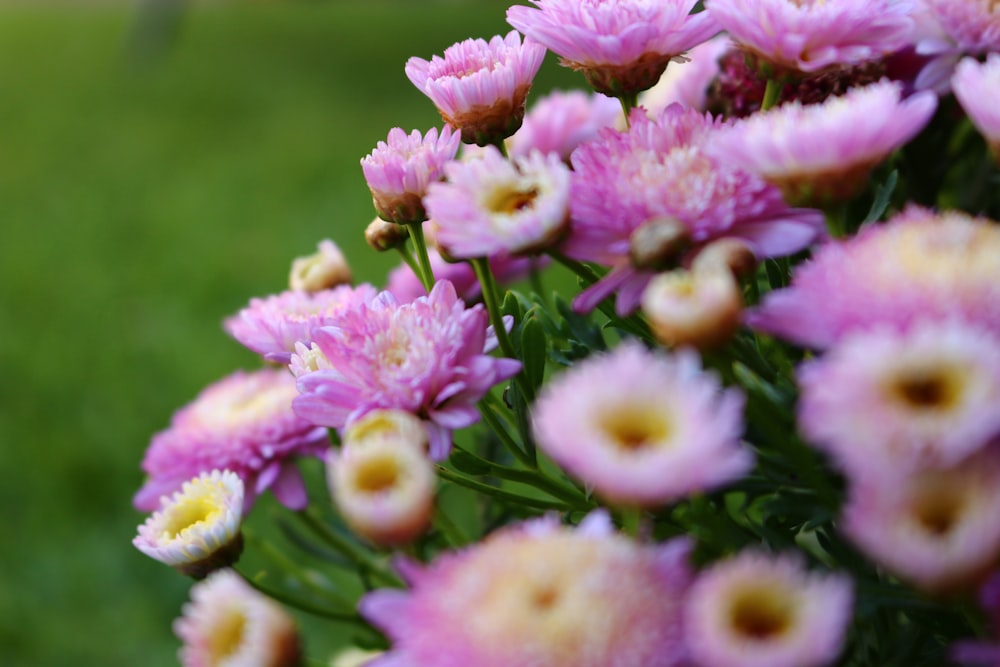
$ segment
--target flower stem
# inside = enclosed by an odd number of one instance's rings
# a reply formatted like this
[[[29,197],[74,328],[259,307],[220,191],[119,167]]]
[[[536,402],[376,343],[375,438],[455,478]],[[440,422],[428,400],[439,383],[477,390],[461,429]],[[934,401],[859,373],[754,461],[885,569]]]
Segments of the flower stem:
[[[529,497],[518,494],[474,480],[452,471],[439,465],[436,470],[440,478],[470,489],[519,505],[543,509],[552,509],[562,511],[573,509],[564,503]]]
[[[626,128],[630,127],[629,118],[631,110],[638,106],[638,93],[633,93],[631,94],[624,94],[618,97],[622,107],[625,116]]]
[[[417,258],[420,264],[421,271],[417,274],[426,290],[429,294],[434,286],[435,281],[422,228],[422,223],[417,224],[410,224],[408,228],[415,247]]]
[[[404,262],[421,281],[423,285],[423,280],[422,271],[413,256],[403,244],[402,244],[395,247]]]
[[[384,566],[375,555],[340,535],[318,516],[315,510],[310,508],[295,514],[332,547],[357,565],[379,579],[384,583],[393,586],[398,586],[402,584],[401,580]]]
[[[779,97],[783,83],[779,79],[772,77],[768,77],[766,85],[764,95],[761,105],[761,111],[767,111],[775,106]]]
[[[492,394],[487,394],[487,398],[479,402],[479,408],[485,422],[497,436],[501,442],[515,457],[520,463],[528,467],[534,467],[538,464],[533,461],[529,455],[518,445],[510,435],[508,430],[503,424],[488,399],[492,398]]]

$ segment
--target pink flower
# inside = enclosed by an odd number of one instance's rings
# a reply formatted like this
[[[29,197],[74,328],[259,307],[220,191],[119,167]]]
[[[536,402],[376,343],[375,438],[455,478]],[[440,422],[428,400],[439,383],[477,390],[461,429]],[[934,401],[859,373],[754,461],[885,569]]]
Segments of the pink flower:
[[[174,632],[184,643],[179,655],[182,667],[219,667],[223,665],[246,667],[294,667],[301,664],[302,652],[294,621],[280,606],[254,589],[232,570],[220,570],[194,586],[191,591],[191,601],[183,606],[183,615],[174,622]]]
[[[1000,523],[996,519],[996,508],[1000,506],[1000,449],[995,445],[981,451],[954,467],[939,469],[928,469],[906,476],[890,471],[871,469],[869,475],[851,480],[847,502],[843,508],[840,528],[864,553],[893,573],[922,589],[936,593],[947,593],[973,585],[995,565],[1000,554]]]
[[[806,209],[789,209],[778,190],[755,176],[709,154],[707,148],[718,126],[711,116],[674,105],[653,121],[641,110],[633,111],[629,131],[602,130],[596,139],[579,147],[572,156],[571,230],[562,250],[573,258],[612,266],[614,270],[602,281],[580,295],[573,306],[587,311],[617,288],[617,308],[620,314],[630,312],[638,305],[642,292],[653,273],[632,265],[630,258],[633,235],[646,224],[665,219],[673,219],[685,227],[691,244],[701,245],[722,237],[744,238],[759,258],[793,253],[807,246],[822,233],[822,213]]]
[[[456,157],[461,137],[446,125],[439,135],[436,128],[432,128],[422,137],[416,129],[408,135],[399,127],[391,129],[385,142],[380,141],[373,152],[361,160],[362,169],[373,198],[373,204],[380,217],[385,220],[402,224],[422,222],[426,217],[421,201],[427,190],[429,184],[442,178],[443,165]]]
[[[952,79],[952,85],[955,95],[973,123],[986,140],[993,151],[996,158],[1000,161],[1000,53],[990,53],[985,63],[981,63],[971,58],[965,58],[959,64]]]
[[[912,0],[838,0],[834,3],[817,0],[707,0],[706,9],[735,42],[777,68],[811,72],[838,65],[850,65],[881,58],[908,45],[913,29]]]
[[[403,570],[410,590],[379,590],[365,596],[358,607],[362,615],[386,633],[393,646],[377,664],[381,667],[507,667],[531,665],[537,667],[665,667],[683,664],[680,621],[681,603],[691,575],[686,562],[691,545],[680,539],[665,544],[641,545],[614,533],[606,514],[596,513],[587,517],[576,530],[561,526],[551,517],[501,529],[461,552],[441,555],[426,567],[406,560]]]
[[[733,47],[732,42],[727,35],[721,34],[691,49],[686,56],[689,62],[685,66],[668,68],[653,87],[639,95],[639,104],[647,109],[651,117],[655,117],[673,103],[678,103],[685,107],[702,111],[706,110],[707,92],[712,82],[720,72],[720,58]]]
[[[459,296],[469,305],[481,299],[481,286],[470,264],[466,262],[446,262],[435,248],[429,247],[428,252],[433,274],[437,280],[451,282]],[[489,258],[490,267],[498,283],[502,285],[521,279],[528,275],[534,265],[541,268],[548,264],[548,258],[514,257],[502,253]],[[401,302],[410,302],[421,296],[426,296],[427,292],[420,280],[408,265],[403,263],[389,272],[386,289],[390,292]]]
[[[377,292],[371,285],[364,284],[353,288],[346,285],[316,292],[288,291],[261,299],[257,298],[251,299],[250,304],[236,315],[225,319],[224,327],[236,340],[251,350],[262,355],[266,360],[281,364],[288,364],[297,342],[309,344],[314,329],[334,323],[345,313],[374,298]]]
[[[745,551],[733,557],[716,563],[700,574],[692,587],[685,611],[685,633],[687,644],[695,663],[701,667],[819,667],[833,663],[840,653],[852,615],[853,597],[851,580],[845,575],[807,571],[800,559],[790,555],[772,556],[752,551]]]
[[[476,258],[504,254],[532,254],[552,245],[564,232],[568,223],[570,178],[570,170],[555,153],[544,155],[537,150],[528,156],[507,161],[495,146],[486,146],[479,158],[448,164],[445,170],[448,180],[430,185],[425,204],[432,220],[436,242],[447,254],[459,258]]]
[[[916,50],[918,54],[933,57],[924,67],[915,81],[917,89],[931,89],[941,94],[947,93],[952,72],[962,55],[976,55],[1000,51],[1000,15],[993,0],[921,0],[919,17],[921,27],[916,36]]]
[[[415,86],[432,100],[447,124],[460,131],[464,142],[484,145],[501,141],[515,132],[523,120],[526,96],[545,55],[545,47],[530,40],[522,42],[517,31],[512,31],[504,37],[494,36],[488,43],[481,39],[469,39],[446,48],[443,58],[435,56],[429,61],[416,57],[409,58],[405,67],[406,75]]]
[[[514,6],[507,10],[507,22],[561,57],[565,64],[584,73],[597,92],[612,96],[633,95],[652,86],[672,60],[682,60],[683,53],[712,37],[719,29],[713,18],[705,12],[690,14],[697,0],[680,0],[668,2],[651,2],[643,0],[531,0],[537,8]]]
[[[349,312],[335,325],[314,332],[314,348],[325,360],[316,370],[298,376],[299,396],[293,401],[296,414],[317,425],[341,429],[375,408],[401,409],[422,418],[428,430],[431,457],[438,460],[446,458],[451,446],[451,431],[476,423],[480,417],[475,403],[495,384],[516,374],[521,366],[519,361],[488,356],[487,312],[481,305],[466,309],[450,282],[438,281],[430,295],[402,304],[390,292],[382,292],[376,299]]]
[[[830,98],[821,104],[807,105],[791,101],[767,112],[755,114],[732,124],[719,132],[709,151],[718,159],[730,161],[735,167],[748,171],[781,188],[787,200],[809,204],[850,198],[867,182],[871,169],[883,161],[895,150],[917,135],[929,121],[937,105],[937,98],[930,92],[919,93],[904,100],[901,96],[901,83],[885,81],[852,90],[842,96]]]
[[[735,390],[723,390],[715,377],[701,370],[697,353],[684,349],[671,356],[649,352],[637,343],[624,343],[611,353],[586,359],[546,384],[534,407],[534,429],[539,447],[563,468],[589,486],[604,499],[617,505],[653,507],[681,499],[690,494],[714,489],[749,472],[755,462],[752,452],[741,444],[743,395]]]
[[[905,472],[954,465],[988,443],[1000,429],[1000,336],[959,322],[920,321],[904,333],[879,328],[848,335],[823,356],[801,366],[797,375],[800,387],[799,422],[805,436],[834,455],[848,473],[861,474],[868,468],[880,466]]]
[[[601,128],[615,126],[622,117],[621,105],[618,101],[600,94],[587,94],[581,91],[553,91],[535,102],[527,112],[521,128],[507,140],[508,154],[513,158],[526,156],[535,149],[544,153],[556,153],[564,161],[568,161],[571,153],[579,145],[593,138]]]
[[[827,243],[816,251],[811,260],[797,267],[790,287],[767,294],[761,306],[746,319],[751,326],[802,345],[821,348],[830,346],[849,332],[884,325],[903,331],[919,319],[957,319],[977,325],[1000,336],[1000,243],[1000,227],[983,218],[975,219],[961,212],[935,213],[912,205],[886,223],[866,226],[852,239]]]
[[[156,434],[146,452],[142,466],[148,478],[133,500],[135,506],[144,512],[159,508],[159,499],[181,489],[184,483],[204,472],[227,469],[237,474],[245,484],[245,504],[248,508],[258,494],[270,489],[280,502],[293,509],[303,509],[307,500],[302,480],[294,463],[296,456],[323,456],[329,445],[326,431],[296,416],[292,410],[292,401],[296,394],[295,379],[284,369],[263,369],[250,373],[239,371],[209,386],[190,404],[175,413],[169,428]]]

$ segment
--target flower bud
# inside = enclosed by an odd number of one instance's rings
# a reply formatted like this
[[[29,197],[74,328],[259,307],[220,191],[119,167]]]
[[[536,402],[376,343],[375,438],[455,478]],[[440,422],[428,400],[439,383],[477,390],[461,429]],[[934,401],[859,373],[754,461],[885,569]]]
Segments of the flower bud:
[[[656,270],[671,265],[690,244],[691,240],[688,228],[679,221],[669,216],[664,216],[651,219],[635,230],[631,235],[629,252],[632,265],[638,269]]]
[[[377,216],[368,226],[365,231],[365,239],[369,246],[378,252],[388,251],[397,247],[406,241],[408,234],[406,228],[402,225],[387,221]]]
[[[426,452],[428,444],[428,437],[425,429],[420,419],[408,412],[394,409],[380,409],[368,413],[360,419],[349,425],[344,434],[344,443],[353,446],[360,446],[377,439],[390,439],[404,444],[414,446],[419,452]]]
[[[710,243],[697,253],[692,264],[692,270],[697,273],[721,269],[725,269],[732,273],[737,280],[752,277],[757,265],[757,258],[747,243],[739,239],[733,238],[723,238]]]
[[[314,292],[335,287],[342,284],[350,284],[352,280],[352,274],[343,254],[337,246],[331,240],[323,240],[318,245],[318,253],[311,255],[294,259],[290,271],[289,285],[292,290]]]
[[[742,307],[742,296],[735,280],[729,272],[716,270],[696,272],[678,271],[657,275],[646,288],[642,298],[642,307],[649,320],[654,333],[660,342],[670,347],[688,345],[704,350],[720,346],[728,340],[739,326]]]

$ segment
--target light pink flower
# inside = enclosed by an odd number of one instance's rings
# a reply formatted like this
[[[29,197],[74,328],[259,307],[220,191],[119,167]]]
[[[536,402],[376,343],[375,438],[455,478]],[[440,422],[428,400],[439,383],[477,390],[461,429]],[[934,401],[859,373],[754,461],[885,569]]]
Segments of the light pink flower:
[[[459,296],[469,305],[481,300],[481,286],[469,262],[446,262],[435,248],[429,247],[428,252],[432,270],[436,280],[451,282]],[[541,268],[550,263],[547,257],[518,257],[502,254],[489,257],[489,263],[495,278],[500,285],[507,284],[526,277],[534,266]],[[421,296],[426,296],[427,292],[420,280],[408,265],[402,263],[388,274],[386,290],[390,292],[401,302],[409,302]]]
[[[597,92],[612,96],[633,95],[652,86],[672,60],[681,60],[684,53],[719,32],[719,27],[711,16],[704,12],[690,14],[697,0],[679,0],[668,2],[653,2],[645,0],[532,0],[536,8],[515,5],[507,10],[507,22],[561,57],[565,64],[584,73]]]
[[[753,452],[741,444],[743,396],[736,390],[723,390],[715,376],[701,370],[697,353],[683,349],[671,356],[650,352],[638,343],[624,343],[609,354],[586,359],[546,384],[534,407],[533,425],[540,450],[606,500],[617,505],[653,507],[681,499],[689,494],[712,490],[744,475],[754,466]]]
[[[572,258],[609,265],[615,269],[603,280],[580,295],[573,306],[586,312],[616,289],[618,313],[629,313],[637,306],[652,272],[634,267],[630,261],[632,235],[648,223],[666,218],[676,220],[686,228],[692,245],[702,245],[718,238],[733,237],[746,240],[758,258],[798,252],[822,234],[823,214],[812,209],[789,209],[779,190],[746,171],[739,170],[727,160],[713,158],[706,150],[718,125],[710,116],[674,105],[653,121],[641,110],[633,111],[629,131],[602,130],[596,139],[579,147],[572,155],[571,231],[562,248]]]
[[[600,94],[588,94],[578,91],[554,91],[534,102],[527,112],[521,128],[507,140],[508,154],[513,158],[526,156],[535,149],[544,153],[556,153],[564,161],[568,161],[571,153],[579,145],[593,138],[601,128],[616,126],[623,117],[619,101]]]
[[[313,329],[335,323],[343,314],[374,298],[377,292],[372,285],[363,284],[356,287],[344,285],[332,289],[315,292],[289,291],[263,298],[251,299],[249,306],[225,320],[224,327],[229,334],[246,347],[263,356],[266,360],[281,364],[288,364],[297,343],[310,344]]]
[[[428,185],[442,178],[444,164],[456,158],[461,137],[446,125],[439,135],[437,128],[432,128],[423,137],[416,129],[408,135],[399,127],[391,129],[385,142],[379,141],[373,152],[361,160],[362,169],[373,198],[373,204],[380,217],[385,220],[402,224],[422,222],[426,217],[421,200],[426,193]]]
[[[570,170],[556,154],[543,154],[536,151],[525,157],[507,161],[495,146],[486,146],[478,158],[449,164],[445,170],[447,181],[432,184],[424,201],[432,222],[436,243],[449,255],[459,258],[476,258],[504,254],[532,254],[551,246],[566,230],[569,212]]]
[[[687,108],[705,111],[707,94],[709,87],[720,71],[720,58],[734,46],[727,35],[721,34],[691,49],[686,56],[689,62],[681,67],[668,67],[654,86],[640,94],[638,102],[654,118],[671,104],[678,103]]]
[[[263,369],[249,373],[239,371],[205,388],[194,401],[174,414],[169,428],[155,434],[141,464],[148,478],[133,500],[135,506],[142,511],[151,511],[159,507],[159,498],[181,489],[183,484],[202,473],[216,469],[233,471],[243,480],[245,487],[245,504],[248,508],[258,494],[270,489],[283,504],[294,509],[305,507],[307,500],[302,480],[294,461],[297,456],[323,456],[329,445],[326,431],[295,415],[292,409],[292,401],[296,394],[295,379],[284,369]]]
[[[943,469],[928,469],[906,476],[872,467],[869,475],[853,479],[839,525],[844,534],[877,563],[920,588],[935,593],[944,593],[966,588],[994,567],[1000,554],[1000,524],[995,513],[1000,505],[1000,449],[995,445],[981,451],[954,467]]]
[[[878,59],[910,44],[914,24],[910,15],[913,9],[912,0],[838,0],[832,3],[821,0],[706,0],[706,9],[729,34],[732,40],[776,68],[812,72],[836,65],[851,65]]]
[[[772,556],[752,551],[745,551],[735,556],[716,563],[700,574],[691,589],[685,612],[685,638],[694,662],[701,667],[819,667],[833,663],[841,651],[847,629],[852,617],[853,595],[850,578],[845,575],[807,571],[800,558],[790,555]]]
[[[220,570],[194,586],[191,591],[191,601],[183,606],[183,615],[174,622],[174,632],[184,643],[179,655],[182,667],[219,667],[223,665],[245,667],[295,667],[301,664],[302,655],[300,643],[294,620],[279,605],[254,589],[232,570]]]
[[[515,30],[504,36],[494,36],[488,43],[481,39],[469,39],[446,48],[443,57],[435,56],[429,61],[416,57],[409,58],[405,67],[406,75],[415,86],[432,100],[447,124],[460,131],[464,142],[484,145],[501,141],[515,132],[523,121],[526,96],[545,55],[545,47],[529,39],[523,41]]]
[[[994,152],[995,159],[1000,160],[1000,53],[990,53],[985,63],[981,63],[971,58],[965,58],[959,64],[952,79],[952,86],[954,93],[971,120]]]
[[[912,472],[928,466],[939,467],[954,465],[989,442],[1000,430],[1000,337],[959,322],[920,321],[904,333],[879,328],[847,336],[820,358],[800,366],[797,378],[800,386],[799,425],[806,437],[831,453],[849,473],[862,474],[867,468],[878,466]]]
[[[451,431],[476,423],[480,416],[475,404],[495,384],[518,373],[520,361],[488,356],[487,341],[494,347],[497,341],[488,334],[488,316],[481,304],[467,309],[449,282],[439,281],[429,295],[401,304],[390,292],[382,292],[376,299],[346,314],[336,325],[319,329],[314,334],[314,348],[326,360],[319,369],[298,376],[299,396],[294,399],[294,410],[299,416],[321,426],[343,428],[376,408],[402,409],[421,418],[428,430],[431,457],[438,460],[446,458],[451,446]]]
[[[919,319],[954,319],[970,322],[1000,336],[1000,227],[983,218],[975,219],[961,212],[934,213],[913,205],[884,224],[869,225],[849,240],[826,243],[815,252],[812,259],[796,268],[790,287],[767,294],[762,305],[746,319],[751,326],[806,346],[821,348],[830,346],[851,331],[884,325],[903,331]]]
[[[807,105],[791,102],[735,122],[719,132],[709,150],[718,159],[727,160],[737,167],[753,173],[782,189],[788,201],[810,204],[850,198],[866,184],[871,170],[922,130],[936,110],[937,97],[926,91],[902,100],[900,83],[884,80],[878,83],[852,90],[842,96],[830,98],[820,104]]]
[[[379,590],[365,596],[358,607],[362,615],[386,633],[393,646],[377,663],[380,667],[505,667],[532,665],[536,667],[672,667],[684,663],[680,623],[681,603],[691,575],[686,562],[691,545],[683,539],[656,545],[641,545],[614,533],[606,514],[590,514],[576,530],[561,526],[551,517],[501,529],[461,552],[440,555],[428,567],[405,561],[404,571],[410,590]]]
[[[931,89],[941,94],[947,93],[952,72],[963,55],[976,55],[1000,51],[1000,13],[994,0],[921,0],[918,13],[919,27],[916,37],[916,52],[921,55],[933,57],[918,74],[915,84],[917,89]]]

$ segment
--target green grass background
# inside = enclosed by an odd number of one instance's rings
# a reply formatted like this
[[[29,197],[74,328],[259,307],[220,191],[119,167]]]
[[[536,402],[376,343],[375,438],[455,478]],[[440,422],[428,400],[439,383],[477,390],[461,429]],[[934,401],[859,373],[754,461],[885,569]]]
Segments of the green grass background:
[[[359,279],[381,283],[393,260],[366,249],[361,233],[373,214],[358,162],[394,125],[424,130],[441,122],[432,106],[406,80],[402,67],[409,55],[432,56],[458,40],[507,32],[503,17],[507,2],[485,1],[396,1],[241,4],[188,7],[176,38],[161,58],[140,58],[126,47],[133,17],[130,7],[0,8],[0,527],[0,665],[7,667],[90,665],[106,667],[175,665],[178,643],[169,629],[187,595],[188,581],[140,554],[129,544],[142,517],[129,503],[142,478],[138,466],[151,434],[207,383],[257,360],[223,334],[219,322],[253,297],[283,290],[291,257],[311,252],[320,238],[333,237],[348,253]],[[309,657],[323,660],[340,635],[334,627],[312,625]],[[535,87],[539,90],[582,83],[549,59]]]

